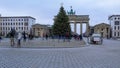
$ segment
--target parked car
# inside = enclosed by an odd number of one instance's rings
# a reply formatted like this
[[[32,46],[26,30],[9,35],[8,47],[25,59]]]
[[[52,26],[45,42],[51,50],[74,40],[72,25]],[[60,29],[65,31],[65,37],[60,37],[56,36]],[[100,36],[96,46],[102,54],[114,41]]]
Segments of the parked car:
[[[89,38],[89,43],[92,44],[102,44],[103,42],[103,40],[101,34],[95,33]]]

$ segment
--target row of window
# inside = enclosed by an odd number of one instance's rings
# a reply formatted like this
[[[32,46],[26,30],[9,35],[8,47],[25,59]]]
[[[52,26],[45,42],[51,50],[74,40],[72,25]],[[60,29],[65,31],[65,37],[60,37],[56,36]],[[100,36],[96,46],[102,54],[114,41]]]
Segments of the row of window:
[[[118,36],[119,37],[120,36],[120,32],[114,32],[114,36]]]
[[[114,17],[116,18],[112,18],[111,20],[120,20],[120,17]]]
[[[114,30],[120,30],[120,26],[114,26]]]
[[[9,19],[5,18],[7,19],[1,19],[1,21],[28,21],[28,19]]]
[[[120,18],[118,17],[113,18],[116,20],[119,20]]]
[[[120,25],[120,22],[119,21],[115,21],[114,25],[115,24],[116,25]]]
[[[19,23],[21,22],[17,23],[18,22],[14,23],[1,23],[0,25],[4,25],[2,26],[7,25],[5,26],[10,25],[22,25],[28,26],[28,22],[26,22],[23,24],[23,22]]]
[[[15,30],[28,30],[28,27],[16,27]],[[7,30],[5,31],[10,30],[11,30],[11,27],[4,27],[2,28],[1,26],[0,30],[2,31],[3,30]]]

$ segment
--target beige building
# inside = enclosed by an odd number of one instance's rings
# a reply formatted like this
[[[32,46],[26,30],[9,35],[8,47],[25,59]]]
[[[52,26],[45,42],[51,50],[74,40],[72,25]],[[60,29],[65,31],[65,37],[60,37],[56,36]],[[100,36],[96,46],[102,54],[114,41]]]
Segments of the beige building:
[[[39,24],[36,24],[32,25],[32,27],[34,36],[41,37],[42,37],[47,34],[48,36],[50,33],[50,29],[49,25],[43,25]]]
[[[109,24],[103,23],[99,24],[98,24],[94,26],[94,33],[100,33],[101,34],[103,38],[110,38],[111,34],[110,30],[111,32],[110,28],[111,29]]]

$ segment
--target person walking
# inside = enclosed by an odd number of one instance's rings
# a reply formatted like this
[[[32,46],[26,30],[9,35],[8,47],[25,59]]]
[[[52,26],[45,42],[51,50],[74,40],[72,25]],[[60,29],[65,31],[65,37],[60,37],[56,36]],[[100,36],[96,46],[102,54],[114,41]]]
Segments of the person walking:
[[[18,33],[18,36],[17,47],[21,47],[21,43],[22,35],[21,33]]]
[[[11,29],[10,34],[10,43],[11,47],[14,47],[15,41],[14,43],[15,31],[14,29]]]
[[[24,30],[23,35],[23,39],[25,43],[26,41],[26,37],[27,39],[26,34]]]
[[[0,35],[0,43],[2,39]]]

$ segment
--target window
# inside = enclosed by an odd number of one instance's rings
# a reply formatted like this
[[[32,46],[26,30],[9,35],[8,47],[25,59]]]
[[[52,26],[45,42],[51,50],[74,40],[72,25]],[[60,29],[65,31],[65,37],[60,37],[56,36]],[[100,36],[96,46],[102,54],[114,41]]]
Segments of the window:
[[[39,27],[38,30],[39,32]]]
[[[117,19],[115,18],[114,18],[115,20]]]
[[[23,25],[23,22],[20,24]]]
[[[20,26],[20,21],[19,24]]]
[[[8,29],[9,30],[10,30],[9,26]]]
[[[115,25],[114,30],[116,30],[116,26]]]
[[[18,30],[17,26],[16,29],[17,30]]]
[[[26,21],[26,19],[23,20]]]
[[[118,29],[119,31],[119,27],[118,25]]]
[[[19,25],[17,23],[16,21],[16,25]]]
[[[103,31],[103,27],[101,30]]]
[[[23,30],[23,27],[20,28]]]
[[[119,25],[119,21],[115,21],[115,25]]]
[[[114,36],[116,36],[116,32],[114,32]]]
[[[24,25],[27,26],[28,26],[28,22],[25,22]]]
[[[118,35],[119,37],[119,33],[118,31]]]

